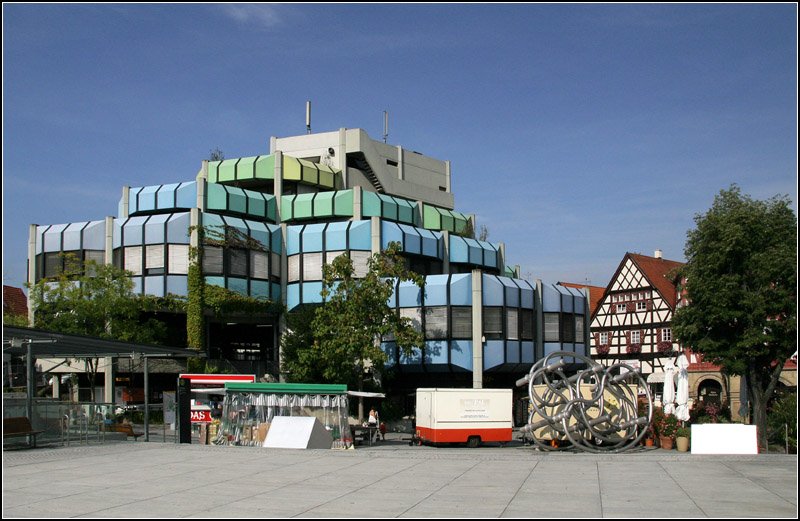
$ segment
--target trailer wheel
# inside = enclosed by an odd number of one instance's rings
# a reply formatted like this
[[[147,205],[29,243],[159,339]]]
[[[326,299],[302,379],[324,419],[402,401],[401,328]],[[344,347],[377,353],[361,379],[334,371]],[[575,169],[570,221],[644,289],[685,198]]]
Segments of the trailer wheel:
[[[470,448],[477,448],[480,444],[481,440],[479,436],[470,436],[467,441],[467,446]]]

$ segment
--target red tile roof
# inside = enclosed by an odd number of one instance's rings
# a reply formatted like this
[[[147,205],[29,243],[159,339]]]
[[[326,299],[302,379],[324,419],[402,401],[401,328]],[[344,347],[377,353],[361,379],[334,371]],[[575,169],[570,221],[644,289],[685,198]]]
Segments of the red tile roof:
[[[27,316],[28,312],[27,303],[27,299],[21,288],[3,285],[3,313],[13,315]]]
[[[674,310],[677,296],[675,282],[677,268],[683,267],[685,263],[647,256],[639,254],[627,253],[627,257],[628,255],[670,306]]]
[[[585,284],[562,282],[558,282],[558,285],[580,289],[587,288],[589,291],[590,317],[594,317],[595,312],[599,306],[606,289],[605,287],[593,286]]]

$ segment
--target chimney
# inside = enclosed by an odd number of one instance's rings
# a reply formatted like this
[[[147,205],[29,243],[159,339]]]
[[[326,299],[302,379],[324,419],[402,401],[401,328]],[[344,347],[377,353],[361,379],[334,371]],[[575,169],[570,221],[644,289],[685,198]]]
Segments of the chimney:
[[[657,249],[656,251],[655,249],[654,257],[658,259],[662,259],[663,257],[663,253],[661,249]]]

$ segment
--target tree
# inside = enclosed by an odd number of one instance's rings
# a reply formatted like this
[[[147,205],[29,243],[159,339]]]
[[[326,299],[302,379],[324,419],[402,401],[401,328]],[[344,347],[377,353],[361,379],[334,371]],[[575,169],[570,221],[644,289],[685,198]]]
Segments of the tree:
[[[163,303],[154,298],[138,296],[133,293],[133,283],[131,273],[111,265],[100,265],[93,261],[81,262],[72,255],[66,255],[65,269],[56,279],[43,279],[28,288],[34,311],[34,327],[62,333],[84,335],[115,340],[142,343],[159,343],[166,333],[166,326],[155,318],[142,319],[143,313],[157,311]],[[85,358],[86,370],[91,380],[95,379],[98,366],[98,358]],[[94,402],[94,384],[91,389]]]
[[[209,161],[223,161],[224,159],[224,152],[220,149],[218,147],[209,152]]]
[[[381,347],[381,339],[392,335],[400,351],[407,355],[411,354],[414,348],[421,348],[424,340],[421,332],[416,329],[409,318],[399,316],[388,304],[397,280],[412,281],[420,287],[424,287],[424,277],[406,269],[403,257],[398,256],[399,244],[392,242],[385,251],[373,255],[369,260],[367,275],[357,279],[352,260],[346,255],[341,255],[323,267],[323,304],[317,308],[311,326],[314,341],[305,349],[297,350],[296,367],[320,372],[323,380],[328,382],[343,383],[360,391],[364,391],[365,371],[370,366],[377,371],[381,371],[388,357]],[[359,418],[363,418],[363,400],[359,400]]]
[[[696,229],[689,231],[685,251],[687,262],[678,273],[685,282],[689,305],[679,308],[673,317],[673,331],[678,340],[703,356],[705,360],[721,365],[725,372],[743,377],[753,408],[753,422],[757,426],[759,446],[766,446],[767,404],[775,389],[785,362],[796,349],[797,218],[790,208],[788,198],[776,196],[766,201],[758,201],[742,194],[735,184],[730,189],[720,191],[708,213],[695,215]]]

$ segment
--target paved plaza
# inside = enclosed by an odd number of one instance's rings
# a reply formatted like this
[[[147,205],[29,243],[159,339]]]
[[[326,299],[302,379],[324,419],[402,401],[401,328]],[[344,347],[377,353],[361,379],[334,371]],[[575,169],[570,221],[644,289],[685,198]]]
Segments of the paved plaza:
[[[352,450],[295,450],[123,441],[3,451],[3,518],[272,518],[304,517],[345,518],[498,518],[665,518],[797,518],[797,455],[768,454],[753,456],[704,456],[657,449],[643,449],[624,454],[544,453],[516,442],[509,445],[477,448],[410,446],[400,434],[389,434],[386,441]]]

